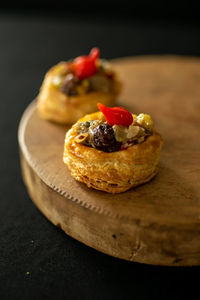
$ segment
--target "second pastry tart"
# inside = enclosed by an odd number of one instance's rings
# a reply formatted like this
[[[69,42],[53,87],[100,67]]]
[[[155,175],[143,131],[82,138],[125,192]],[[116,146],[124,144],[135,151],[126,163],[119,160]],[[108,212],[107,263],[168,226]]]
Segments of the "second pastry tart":
[[[88,56],[82,55],[70,61],[63,61],[52,67],[46,74],[37,99],[37,106],[40,116],[45,119],[59,123],[68,124],[72,124],[82,117],[86,114],[96,111],[96,104],[100,101],[106,105],[112,106],[113,105],[121,90],[121,83],[111,65],[107,60],[99,58],[100,54],[99,48],[93,48]]]
[[[99,102],[98,106],[101,111],[91,114],[85,116],[75,123],[70,130],[66,133],[63,159],[65,164],[67,164],[72,176],[78,181],[85,183],[89,187],[99,190],[111,193],[118,193],[126,191],[131,188],[139,185],[148,181],[155,176],[158,171],[161,147],[162,147],[162,139],[160,135],[153,126],[153,122],[150,116],[145,114],[134,115],[122,108],[117,107],[111,108],[105,106]]]

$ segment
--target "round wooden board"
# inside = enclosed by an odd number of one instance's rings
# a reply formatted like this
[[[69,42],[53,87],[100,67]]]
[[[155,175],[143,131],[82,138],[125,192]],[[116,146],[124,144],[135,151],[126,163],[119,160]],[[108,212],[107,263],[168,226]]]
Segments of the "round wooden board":
[[[156,127],[164,139],[164,143],[158,175],[150,182],[124,193],[113,195],[87,188],[87,186],[76,181],[71,177],[67,167],[62,161],[64,138],[68,126],[62,126],[40,119],[37,113],[35,101],[27,108],[21,120],[19,130],[19,140],[23,177],[31,197],[35,204],[52,223],[61,228],[72,237],[104,253],[127,260],[158,265],[200,265],[200,140],[199,136],[200,120],[200,60],[196,58],[172,56],[147,56],[114,60],[113,64],[124,82],[124,88],[119,103],[135,113],[145,112],[151,114],[155,122]]]

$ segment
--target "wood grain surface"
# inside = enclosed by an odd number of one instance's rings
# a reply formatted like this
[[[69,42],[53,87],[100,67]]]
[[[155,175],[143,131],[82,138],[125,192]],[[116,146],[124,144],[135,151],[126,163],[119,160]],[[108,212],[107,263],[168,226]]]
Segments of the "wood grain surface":
[[[122,94],[118,103],[126,107],[134,113],[149,113],[152,117],[158,130],[162,135],[164,143],[161,155],[160,170],[157,176],[150,182],[124,193],[114,195],[90,189],[75,180],[71,177],[67,167],[62,160],[65,132],[69,128],[39,119],[36,108],[36,101],[32,102],[25,112],[21,120],[19,128],[19,141],[21,156],[21,162],[23,177],[30,195],[35,204],[52,223],[62,228],[66,233],[89,246],[107,254],[127,260],[158,265],[200,265],[200,141],[199,137],[200,119],[200,59],[191,57],[171,56],[150,56],[118,59],[113,61],[113,65],[119,73],[124,85]]]

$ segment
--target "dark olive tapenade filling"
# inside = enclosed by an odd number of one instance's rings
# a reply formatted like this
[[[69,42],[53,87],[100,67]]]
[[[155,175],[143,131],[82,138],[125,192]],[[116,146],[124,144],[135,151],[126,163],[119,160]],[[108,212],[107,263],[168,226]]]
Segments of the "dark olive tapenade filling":
[[[148,136],[152,135],[153,123],[149,115],[140,114],[129,127],[121,126],[114,125],[114,126],[109,125],[106,121],[95,120],[91,120],[84,122],[80,122],[75,125],[77,131],[77,135],[75,139],[77,143],[81,143],[87,146],[106,152],[113,152],[126,149],[136,144],[144,142]]]
[[[77,85],[78,85],[80,80],[72,73],[67,74],[64,78],[61,86],[60,87],[60,91],[63,93],[71,96],[72,95],[77,95]]]
[[[57,66],[59,71],[55,76],[52,81],[53,86],[58,89],[63,93],[69,96],[81,95],[95,91],[102,92],[112,92],[114,89],[114,81],[115,75],[110,66],[108,62],[104,60],[100,60],[97,72],[93,75],[87,78],[83,79],[79,79],[74,73],[72,69],[70,69],[70,62],[69,64],[69,68],[67,62],[66,64],[62,63],[63,67],[62,69],[61,64]]]
[[[93,143],[96,149],[102,150],[102,151],[106,152],[110,152],[119,151],[122,143],[117,141],[115,137],[113,127],[108,124],[104,123],[103,123],[94,128],[93,133]]]

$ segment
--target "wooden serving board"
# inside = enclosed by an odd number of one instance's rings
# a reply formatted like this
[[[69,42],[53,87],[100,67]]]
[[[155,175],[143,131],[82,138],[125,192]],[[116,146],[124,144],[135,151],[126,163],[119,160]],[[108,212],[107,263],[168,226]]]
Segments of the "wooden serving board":
[[[107,254],[127,260],[158,265],[200,265],[200,59],[189,57],[167,56],[148,56],[144,57],[126,58],[112,61],[115,67],[124,83],[124,87],[119,103],[135,113],[145,112],[151,114],[157,129],[162,135],[164,142],[163,150],[161,155],[160,170],[157,176],[150,182],[124,193],[113,195],[87,188],[87,186],[76,181],[71,177],[67,167],[62,161],[64,138],[68,126],[62,126],[40,119],[37,113],[35,101],[27,108],[21,120],[19,128],[19,142],[21,153],[21,164],[24,180],[31,198],[40,210],[54,225],[58,226],[69,235],[87,245]]]

